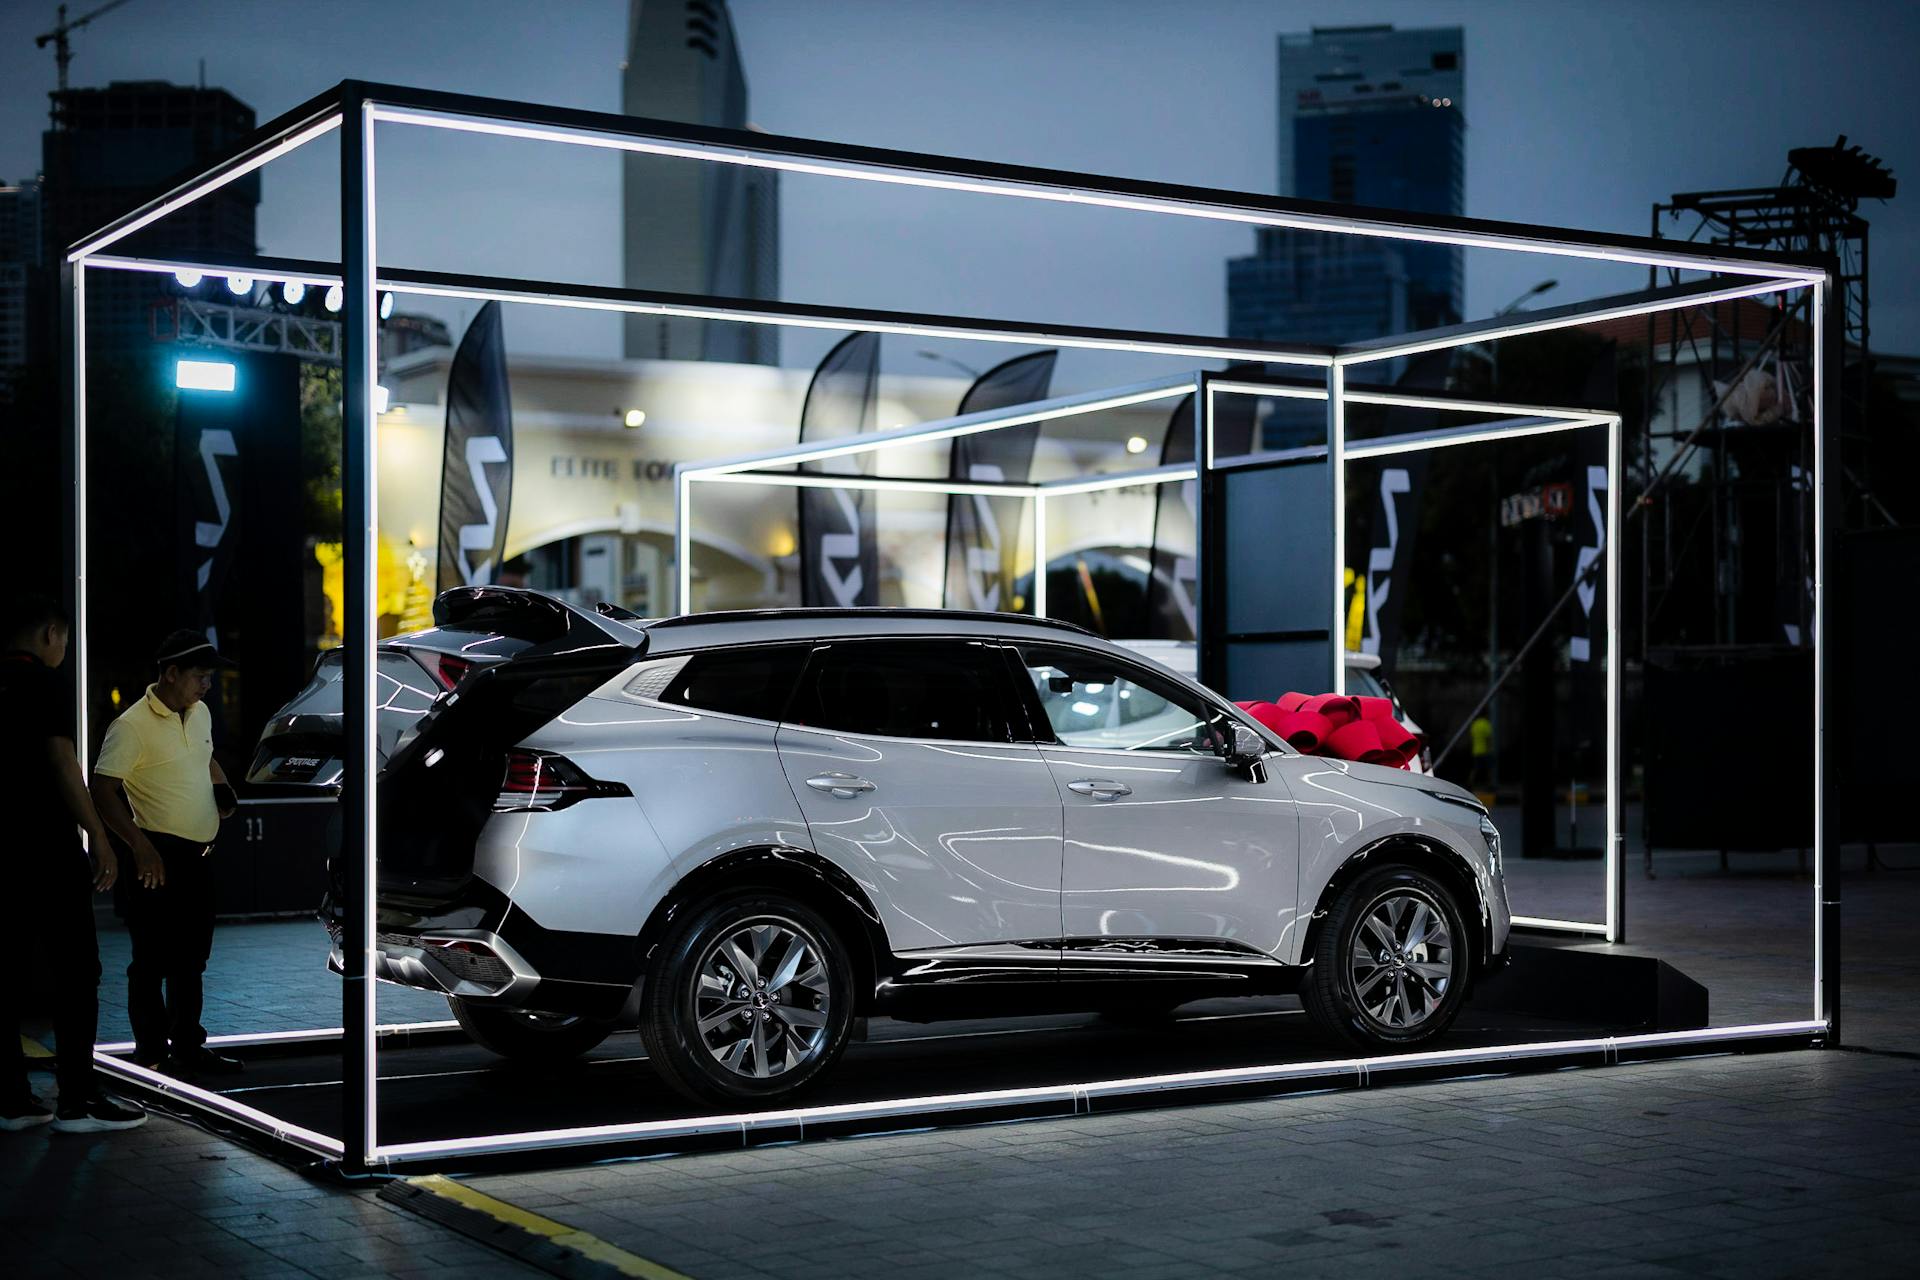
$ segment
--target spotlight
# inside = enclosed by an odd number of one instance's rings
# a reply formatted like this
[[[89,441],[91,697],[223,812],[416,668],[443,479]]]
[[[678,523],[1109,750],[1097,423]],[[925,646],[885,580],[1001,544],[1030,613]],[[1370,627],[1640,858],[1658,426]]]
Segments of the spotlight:
[[[304,298],[307,288],[304,283],[297,281],[289,281],[282,284],[281,290],[284,303],[288,305],[298,305]]]
[[[229,362],[181,359],[176,362],[176,387],[182,389],[228,392],[234,391],[236,380],[235,366]]]
[[[390,318],[393,312],[394,302],[393,294],[389,292],[381,295],[378,308],[379,319],[386,320]]]
[[[626,410],[623,416],[624,426],[630,429],[637,429],[644,425],[647,416],[642,410],[635,408]]]
[[[229,276],[226,282],[228,290],[235,295],[243,296],[251,292],[253,285],[253,278],[246,276]]]
[[[174,273],[177,284],[183,289],[192,289],[198,286],[204,278],[202,273],[196,270],[179,270]]]
[[[1128,454],[1141,454],[1148,448],[1148,441],[1143,437],[1137,435],[1129,438],[1125,446]]]
[[[336,313],[341,310],[344,300],[343,286],[339,284],[333,284],[328,290],[324,298],[324,305],[326,310],[331,313]]]

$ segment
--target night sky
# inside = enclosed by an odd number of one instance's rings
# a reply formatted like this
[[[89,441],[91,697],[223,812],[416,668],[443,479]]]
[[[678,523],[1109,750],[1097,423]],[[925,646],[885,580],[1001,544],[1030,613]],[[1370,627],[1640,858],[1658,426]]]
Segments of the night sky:
[[[1912,184],[1920,167],[1910,82],[1920,42],[1920,6],[1904,3],[1628,0],[1593,3],[1310,4],[1220,0],[1009,1],[733,0],[756,126],[773,132],[1252,191],[1276,189],[1275,34],[1323,23],[1463,24],[1467,32],[1468,214],[1645,234],[1651,202],[1677,191],[1772,184],[1783,174],[1788,147],[1829,143],[1843,131]],[[1209,333],[1224,332],[1224,258],[1251,250],[1251,230],[1054,209],[799,178],[784,188],[783,293],[793,299]],[[266,118],[349,76],[601,110],[618,110],[625,1],[135,0],[75,35],[74,84],[162,78],[224,86]],[[618,165],[610,155],[429,133],[390,142],[382,131],[382,260],[411,266],[614,283],[620,280]],[[31,40],[52,23],[54,4],[5,0],[0,26],[0,179],[35,171],[54,59]],[[1862,212],[1873,221],[1874,346],[1886,352],[1920,352],[1920,190]],[[332,144],[268,168],[258,228],[263,252],[337,257]],[[1545,277],[1562,283],[1542,304],[1644,286],[1645,272],[1479,251],[1468,255],[1468,314],[1485,315]],[[603,318],[551,317],[518,325],[521,348],[615,356],[618,329]],[[794,335],[782,350],[788,363],[810,362],[823,340]]]

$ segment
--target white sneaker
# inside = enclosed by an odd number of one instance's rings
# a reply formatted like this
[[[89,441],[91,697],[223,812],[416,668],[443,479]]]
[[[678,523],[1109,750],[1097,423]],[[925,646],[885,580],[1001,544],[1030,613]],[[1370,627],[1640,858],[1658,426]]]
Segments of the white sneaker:
[[[147,1116],[143,1110],[122,1106],[103,1096],[96,1096],[82,1104],[71,1106],[61,1104],[53,1120],[53,1131],[64,1133],[87,1133],[123,1130],[138,1127],[146,1122]]]

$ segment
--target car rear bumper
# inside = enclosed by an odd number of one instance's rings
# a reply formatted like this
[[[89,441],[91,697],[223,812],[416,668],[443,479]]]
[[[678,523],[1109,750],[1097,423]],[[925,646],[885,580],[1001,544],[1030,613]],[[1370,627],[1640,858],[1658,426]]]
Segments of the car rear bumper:
[[[514,1007],[525,1006],[542,983],[541,977],[511,945],[494,933],[483,930],[448,929],[408,933],[383,931],[377,934],[371,961],[372,976],[381,981],[490,1004]],[[337,932],[329,958],[329,969],[343,972],[343,957]]]

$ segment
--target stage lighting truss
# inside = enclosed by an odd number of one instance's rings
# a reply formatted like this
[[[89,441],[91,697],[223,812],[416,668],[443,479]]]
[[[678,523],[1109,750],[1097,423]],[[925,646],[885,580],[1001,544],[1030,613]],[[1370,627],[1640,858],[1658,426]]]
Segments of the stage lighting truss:
[[[155,1075],[102,1051],[101,1069],[341,1163],[348,1170],[641,1137],[661,1126],[638,1124],[397,1145],[379,1142],[377,1044],[414,1028],[376,1028],[373,986],[376,766],[375,444],[377,328],[382,293],[516,302],[565,308],[1136,353],[1319,371],[1324,384],[1281,391],[1258,381],[1259,395],[1297,395],[1326,403],[1333,511],[1344,512],[1344,461],[1399,449],[1433,449],[1501,437],[1606,425],[1611,472],[1619,475],[1620,423],[1612,414],[1481,404],[1347,388],[1348,371],[1384,360],[1593,322],[1804,289],[1812,290],[1815,526],[1815,778],[1813,1011],[1809,1020],[1568,1043],[1610,1061],[1626,1052],[1691,1051],[1745,1042],[1833,1038],[1839,1022],[1837,836],[1827,770],[1830,599],[1825,570],[1838,504],[1829,498],[1835,425],[1829,368],[1834,281],[1826,269],[1769,253],[1485,220],[1379,211],[733,131],[347,80],[271,122],[206,171],[75,243],[61,270],[72,471],[78,741],[87,741],[86,275],[93,270],[143,271],[319,287],[343,302],[346,760],[343,1139],[300,1130],[230,1098]],[[1605,261],[1706,274],[1707,279],[1347,346],[1249,342],[1201,336],[698,296],[377,266],[375,126],[380,123],[633,152],[827,177],[1248,225]],[[339,133],[342,252],[338,264],[237,255],[164,260],[108,252],[134,233],[312,141]],[[1096,397],[1049,401],[1013,415],[978,415],[780,454],[787,465],[978,431],[1203,391],[1203,404],[1242,387],[1207,375]],[[1346,443],[1347,403],[1397,404],[1495,415],[1499,421],[1420,435]],[[934,492],[1018,492],[1032,497],[1042,546],[1047,499],[1101,488],[1178,481],[1237,461],[1213,458],[1210,425],[1202,459],[1189,467],[1151,468],[1028,486],[949,485]],[[1617,557],[1608,554],[1609,933],[1619,921]],[[842,489],[885,484],[862,476],[762,477],[762,457],[678,470],[680,598],[688,572],[684,522],[690,484],[823,483]],[[1300,1069],[1275,1067],[1062,1086],[1077,1107],[1092,1096],[1279,1080]],[[1420,1071],[1537,1059],[1559,1047],[1521,1044],[1415,1055]],[[832,1123],[836,1107],[675,1123],[700,1131]],[[935,1113],[987,1094],[863,1104],[877,1115]],[[1392,1058],[1304,1065],[1380,1077],[1412,1060]],[[1618,481],[1609,484],[1608,552],[1617,546]],[[1342,520],[1334,520],[1336,584],[1344,557]],[[1331,633],[1339,636],[1343,598],[1336,586]]]

